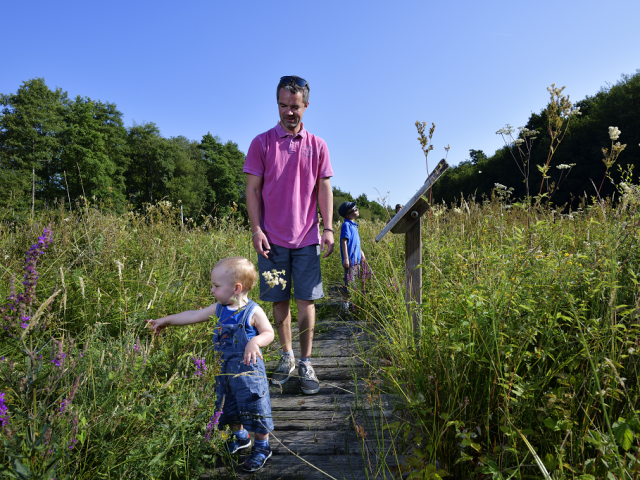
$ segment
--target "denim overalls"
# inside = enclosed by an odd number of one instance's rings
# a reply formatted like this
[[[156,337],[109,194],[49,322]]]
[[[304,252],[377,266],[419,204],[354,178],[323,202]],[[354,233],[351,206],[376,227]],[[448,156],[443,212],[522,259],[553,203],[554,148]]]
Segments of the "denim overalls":
[[[264,362],[259,357],[254,364],[248,366],[243,363],[245,348],[248,342],[246,331],[247,325],[253,311],[257,304],[250,300],[249,303],[232,316],[235,321],[231,324],[217,324],[213,338],[215,352],[219,353],[221,364],[221,373],[216,378],[216,412],[220,407],[224,395],[225,398],[222,415],[220,419],[220,426],[227,424],[242,424],[246,430],[264,434],[268,433],[274,428],[271,411],[269,388]],[[218,304],[216,311],[216,315],[220,321],[229,319],[221,317],[225,307]]]

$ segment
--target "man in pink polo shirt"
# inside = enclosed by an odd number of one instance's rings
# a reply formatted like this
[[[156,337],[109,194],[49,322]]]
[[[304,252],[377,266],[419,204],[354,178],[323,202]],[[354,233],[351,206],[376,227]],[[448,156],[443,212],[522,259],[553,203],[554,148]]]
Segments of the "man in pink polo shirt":
[[[284,290],[279,287],[270,289],[260,274],[260,290],[262,299],[273,303],[274,320],[282,350],[281,360],[270,381],[275,384],[283,384],[288,380],[296,365],[292,345],[290,302],[290,287],[293,280],[294,294],[298,309],[301,355],[298,366],[302,393],[315,394],[321,389],[311,363],[311,356],[315,317],[314,299],[323,298],[320,264],[320,251],[326,257],[332,253],[334,246],[332,223],[333,196],[329,178],[333,176],[326,142],[303,128],[302,117],[309,104],[309,85],[302,77],[286,76],[281,78],[277,88],[277,98],[280,120],[274,128],[257,136],[252,142],[245,161],[244,170],[247,175],[246,201],[253,235],[253,244],[258,256],[258,265],[261,273],[275,269],[279,271],[284,270],[288,288]],[[317,211],[319,205],[325,227],[320,235]]]

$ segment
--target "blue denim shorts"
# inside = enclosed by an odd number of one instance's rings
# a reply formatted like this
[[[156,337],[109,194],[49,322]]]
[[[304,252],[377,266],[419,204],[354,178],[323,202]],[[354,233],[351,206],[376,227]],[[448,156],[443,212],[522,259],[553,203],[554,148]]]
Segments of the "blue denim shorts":
[[[317,244],[295,249],[291,249],[270,243],[271,249],[267,260],[263,256],[258,256],[258,265],[260,273],[260,299],[269,302],[279,302],[289,300],[291,296],[291,287],[293,283],[294,298],[301,300],[316,300],[324,297],[322,285],[320,260],[321,256],[320,245]],[[287,281],[284,291],[281,285],[271,288],[261,274],[274,269],[280,271],[284,270],[285,274],[280,277]]]

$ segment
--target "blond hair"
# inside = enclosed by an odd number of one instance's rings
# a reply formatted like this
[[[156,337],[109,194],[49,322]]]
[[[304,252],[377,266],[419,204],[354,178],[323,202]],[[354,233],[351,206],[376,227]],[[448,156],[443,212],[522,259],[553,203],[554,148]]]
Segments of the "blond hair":
[[[219,268],[223,269],[227,272],[229,279],[236,283],[240,283],[242,285],[243,291],[250,291],[254,286],[258,277],[255,267],[249,260],[244,257],[237,256],[225,258],[217,262],[213,269]]]

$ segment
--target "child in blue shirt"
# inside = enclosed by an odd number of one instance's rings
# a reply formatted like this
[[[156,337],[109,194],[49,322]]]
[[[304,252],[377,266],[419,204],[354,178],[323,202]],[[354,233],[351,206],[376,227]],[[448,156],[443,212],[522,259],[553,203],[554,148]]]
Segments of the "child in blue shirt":
[[[230,424],[235,436],[226,444],[231,455],[252,445],[247,431],[255,432],[255,441],[251,454],[243,464],[243,469],[251,472],[260,470],[272,454],[268,441],[269,433],[274,428],[272,420],[269,389],[261,350],[274,340],[274,331],[263,309],[247,297],[248,293],[253,287],[257,279],[257,273],[252,263],[244,257],[230,257],[219,261],[211,272],[212,292],[218,302],[200,310],[183,312],[154,320],[146,320],[156,333],[171,325],[186,325],[207,321],[214,316],[218,318],[214,336],[214,350],[218,352],[222,360],[220,376],[216,376],[216,412],[220,409],[222,399],[226,398],[219,424]]]
[[[341,227],[340,242],[340,250],[343,267],[345,271],[344,279],[345,285],[343,292],[343,310],[348,311],[350,306],[348,286],[349,282],[357,277],[360,273],[360,266],[366,259],[361,247],[361,243],[358,228],[358,224],[353,221],[359,216],[359,212],[355,202],[344,202],[339,207],[338,212],[345,220]]]

